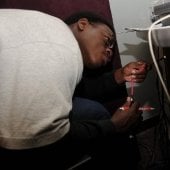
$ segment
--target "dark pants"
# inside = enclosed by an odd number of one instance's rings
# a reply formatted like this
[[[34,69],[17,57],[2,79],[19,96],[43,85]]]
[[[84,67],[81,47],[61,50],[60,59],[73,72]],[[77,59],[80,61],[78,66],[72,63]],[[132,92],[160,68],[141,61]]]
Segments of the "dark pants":
[[[6,168],[9,164],[11,166],[10,162],[13,162],[13,166],[20,167],[21,163],[26,165],[28,167],[34,167],[35,165],[42,166],[54,167],[58,170],[64,170],[68,168],[76,163],[85,155],[89,155],[93,158],[89,162],[88,168],[97,169],[105,169],[107,170],[112,169],[112,170],[117,168],[117,170],[129,169],[133,170],[136,168],[137,158],[137,149],[135,139],[129,139],[128,134],[120,135],[116,134],[112,136],[103,136],[103,139],[100,135],[100,128],[98,131],[94,130],[95,125],[94,125],[93,121],[86,121],[89,120],[101,120],[110,118],[110,114],[106,110],[101,104],[86,99],[76,98],[73,102],[73,110],[70,116],[70,121],[75,123],[71,123],[70,132],[64,137],[62,139],[51,145],[39,148],[24,150],[12,150],[0,149],[0,160],[1,166],[4,162]]]
[[[110,113],[104,108],[102,104],[98,103],[98,102],[83,98],[76,97],[73,101],[73,105],[72,114],[70,115],[73,120],[95,120],[110,119],[111,117]]]

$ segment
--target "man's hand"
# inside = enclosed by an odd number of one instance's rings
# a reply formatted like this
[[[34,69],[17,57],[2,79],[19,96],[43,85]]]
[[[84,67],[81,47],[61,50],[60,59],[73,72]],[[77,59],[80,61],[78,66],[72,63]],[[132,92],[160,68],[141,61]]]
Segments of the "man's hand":
[[[115,76],[115,80],[116,80],[118,84],[126,82],[128,82],[132,81],[138,83],[143,82],[145,79],[150,67],[146,62],[142,61],[138,61],[136,62],[131,62],[126,65],[123,67],[115,71],[114,76]]]
[[[123,132],[131,130],[131,128],[135,126],[139,121],[141,117],[142,112],[138,110],[139,106],[139,103],[136,102],[129,104],[129,101],[128,101],[121,107],[128,107],[130,108],[126,110],[122,110],[118,109],[113,115],[111,119],[114,124],[115,128],[116,128],[117,132]]]

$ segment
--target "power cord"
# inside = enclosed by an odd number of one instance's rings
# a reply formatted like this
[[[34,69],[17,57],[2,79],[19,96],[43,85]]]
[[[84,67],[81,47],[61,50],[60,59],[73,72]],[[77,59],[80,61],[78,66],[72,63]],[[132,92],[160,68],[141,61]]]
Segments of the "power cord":
[[[156,150],[156,145],[159,143],[162,156],[164,160],[164,166],[167,166],[169,158],[168,159],[169,151],[165,149],[168,149],[169,142],[168,131],[168,124],[169,120],[166,113],[165,114],[164,101],[164,94],[166,94],[168,104],[170,104],[170,95],[167,88],[162,76],[163,73],[162,72],[157,62],[157,60],[154,53],[152,41],[152,31],[155,25],[169,18],[170,18],[170,15],[166,15],[166,16],[161,18],[153,23],[150,27],[148,33],[148,39],[150,51],[153,61],[153,63],[157,72],[158,76],[159,79],[163,88],[161,89],[162,90],[161,92],[159,91],[161,93],[161,97],[160,95],[159,98],[161,106],[160,120],[158,125],[155,128],[154,137],[154,144],[153,149]],[[156,156],[154,152],[153,153],[151,163],[153,163],[156,161],[155,157]],[[156,164],[158,162],[154,163]],[[160,90],[159,88],[158,89]]]
[[[168,19],[169,17],[170,19],[170,13],[169,15],[165,15],[167,16],[161,18],[153,23],[150,27],[148,33],[148,38],[150,51],[153,61],[154,64],[158,75],[161,83],[163,87],[165,93],[167,97],[169,104],[170,102],[170,96],[166,86],[163,79],[157,63],[156,57],[155,57],[152,43],[152,39],[151,34],[153,29],[155,25],[163,21],[164,20]]]

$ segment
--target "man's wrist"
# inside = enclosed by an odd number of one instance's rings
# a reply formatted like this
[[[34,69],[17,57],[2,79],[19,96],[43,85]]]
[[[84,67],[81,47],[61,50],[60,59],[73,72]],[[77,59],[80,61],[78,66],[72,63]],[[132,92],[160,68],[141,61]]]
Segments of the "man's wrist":
[[[114,73],[114,77],[116,82],[119,84],[125,83],[125,80],[123,74],[123,70],[124,69],[121,68],[117,69]]]

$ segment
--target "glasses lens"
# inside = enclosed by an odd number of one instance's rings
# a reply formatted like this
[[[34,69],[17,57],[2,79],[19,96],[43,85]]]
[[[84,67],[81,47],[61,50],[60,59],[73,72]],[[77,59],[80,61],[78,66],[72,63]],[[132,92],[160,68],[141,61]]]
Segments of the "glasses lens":
[[[108,48],[113,48],[114,44],[113,38],[110,39],[109,37],[105,43],[105,46]]]

